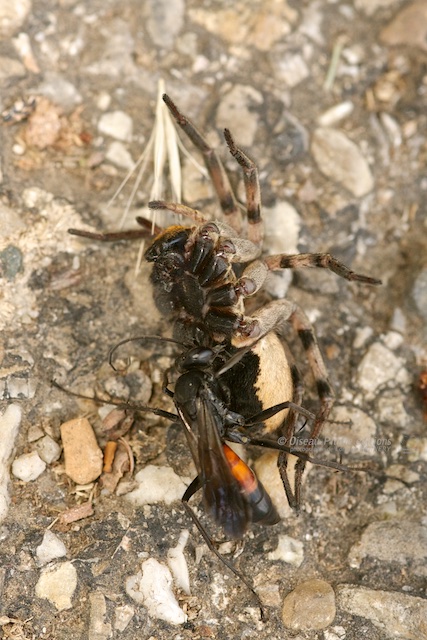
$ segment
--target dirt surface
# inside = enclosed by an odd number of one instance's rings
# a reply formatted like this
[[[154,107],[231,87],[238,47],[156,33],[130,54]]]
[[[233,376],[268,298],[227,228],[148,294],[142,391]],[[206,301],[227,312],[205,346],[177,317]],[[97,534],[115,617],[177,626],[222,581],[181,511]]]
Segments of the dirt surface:
[[[335,473],[322,467],[312,469],[305,484],[300,515],[291,514],[272,529],[254,526],[238,549],[233,545],[227,556],[256,586],[270,617],[263,623],[251,594],[208,551],[178,502],[134,508],[124,495],[102,493],[97,486],[77,487],[65,474],[61,456],[30,482],[12,475],[1,491],[11,499],[0,528],[0,637],[66,640],[116,638],[216,638],[385,639],[425,637],[426,576],[425,529],[427,446],[420,375],[427,365],[426,103],[427,15],[424,2],[372,1],[288,2],[163,2],[28,2],[1,3],[0,71],[2,82],[0,265],[2,278],[0,368],[4,408],[17,405],[19,430],[3,465],[9,471],[12,459],[37,450],[45,434],[61,445],[59,425],[83,414],[99,429],[97,407],[52,388],[52,378],[81,393],[97,390],[171,409],[161,390],[163,371],[170,365],[172,349],[127,348],[140,363],[136,382],[114,373],[107,365],[108,350],[121,339],[136,335],[170,335],[170,323],[159,316],[152,301],[147,263],[135,277],[138,243],[105,244],[69,237],[68,226],[103,231],[117,229],[132,187],[128,185],[106,210],[106,204],[146,146],[153,128],[159,79],[165,82],[167,92],[219,149],[240,199],[244,194],[241,172],[228,153],[220,132],[225,125],[258,165],[266,218],[276,216],[265,252],[295,252],[286,243],[294,234],[299,252],[330,252],[353,269],[383,280],[381,288],[349,283],[322,269],[295,272],[287,295],[300,304],[314,324],[337,397],[336,423],[328,426],[331,439],[344,432],[362,446],[344,454],[344,464],[361,464],[379,473]],[[183,625],[169,625],[126,594],[126,581],[148,557],[163,562],[185,528],[191,532],[185,552],[190,574],[191,596],[174,586],[175,594],[188,619]],[[182,477],[192,474],[186,450],[167,422],[147,414],[136,421],[127,437],[139,472],[147,463],[173,467]],[[44,568],[35,553],[48,528],[65,544],[66,555],[52,560],[53,570],[68,562],[77,572],[68,607],[56,605],[39,584]],[[318,578],[332,586],[331,618],[318,621],[315,598],[299,596],[302,609],[282,622],[282,601],[296,586]],[[212,188],[183,157],[183,177],[185,202],[213,215],[218,209]],[[313,381],[296,337],[289,331],[286,338],[307,380],[305,406],[314,410],[317,402]],[[127,219],[127,227],[151,197],[153,166],[150,160]],[[56,521],[62,511],[92,499],[94,515],[68,525]],[[285,535],[301,550],[301,559],[270,556]],[[293,226],[282,232],[282,212],[288,211]],[[165,177],[163,197],[172,198],[169,178]],[[398,619],[399,606],[406,610],[404,622]],[[214,531],[200,506],[201,520]],[[270,298],[264,290],[257,305]],[[105,117],[119,111],[119,121]],[[199,157],[181,135],[187,150]]]

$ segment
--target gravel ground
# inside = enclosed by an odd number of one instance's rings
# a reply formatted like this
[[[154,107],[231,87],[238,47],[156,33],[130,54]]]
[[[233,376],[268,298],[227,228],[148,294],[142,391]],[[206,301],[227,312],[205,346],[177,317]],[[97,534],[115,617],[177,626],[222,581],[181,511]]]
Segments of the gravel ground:
[[[427,637],[426,405],[427,365],[426,103],[427,11],[426,1],[362,0],[232,2],[183,0],[52,2],[0,0],[0,62],[2,111],[0,268],[2,277],[0,375],[4,412],[0,420],[0,637],[30,639],[186,638],[419,639]],[[312,468],[305,484],[301,515],[289,514],[274,528],[253,527],[241,545],[222,545],[223,552],[252,580],[270,615],[264,623],[250,593],[209,553],[180,505],[181,481],[193,473],[179,433],[151,414],[138,418],[126,438],[137,467],[111,492],[65,474],[60,426],[71,419],[87,417],[101,438],[96,405],[73,398],[52,387],[52,378],[81,393],[97,390],[159,407],[170,407],[161,392],[162,373],[170,363],[170,348],[146,350],[132,344],[133,371],[124,378],[107,367],[109,347],[131,335],[168,335],[169,327],[153,308],[146,264],[135,277],[138,243],[103,244],[68,236],[67,227],[107,230],[118,229],[133,182],[106,208],[120,183],[147,145],[153,130],[159,81],[218,149],[240,198],[243,194],[242,177],[220,134],[226,125],[259,166],[267,231],[266,252],[329,251],[357,271],[382,279],[381,288],[351,284],[327,272],[308,270],[294,274],[287,295],[303,307],[315,327],[337,396],[336,423],[328,425],[324,436],[343,446],[345,464],[362,466],[376,473],[334,473],[323,467]],[[184,554],[189,573],[190,595],[174,579],[172,599],[162,608],[141,593],[152,570],[157,582],[172,580],[166,570],[168,552],[176,546],[184,530],[190,533]],[[183,198],[213,216],[217,207],[211,186],[183,155]],[[153,194],[153,167],[151,157],[127,218],[127,227]],[[290,331],[287,340],[307,379],[306,407],[317,406],[312,381],[296,338]],[[279,276],[270,282],[256,304],[283,293],[289,282]],[[77,505],[86,510],[82,519],[69,522],[64,515]],[[138,485],[146,505],[137,507],[129,492]],[[168,176],[158,195],[173,197]],[[154,464],[162,475],[141,484]],[[153,486],[164,490],[159,496],[146,497]],[[265,459],[259,472],[269,474]]]

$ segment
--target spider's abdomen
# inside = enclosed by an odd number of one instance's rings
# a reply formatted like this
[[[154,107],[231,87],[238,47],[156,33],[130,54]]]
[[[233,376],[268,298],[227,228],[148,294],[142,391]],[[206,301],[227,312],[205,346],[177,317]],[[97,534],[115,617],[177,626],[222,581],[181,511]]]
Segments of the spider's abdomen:
[[[254,344],[251,350],[242,358],[241,362],[237,364],[222,376],[230,391],[230,409],[242,415],[247,419],[264,410],[286,401],[293,401],[293,382],[290,368],[283,345],[275,332],[271,332]],[[265,421],[265,428],[269,433],[279,427],[283,422],[288,410],[283,410]]]

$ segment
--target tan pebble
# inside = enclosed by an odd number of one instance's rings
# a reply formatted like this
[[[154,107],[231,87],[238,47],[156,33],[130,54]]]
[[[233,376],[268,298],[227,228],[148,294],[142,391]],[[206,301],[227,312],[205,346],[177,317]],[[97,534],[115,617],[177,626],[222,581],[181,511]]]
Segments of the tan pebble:
[[[322,580],[317,579],[313,579],[300,584],[291,592],[285,597],[282,612],[282,619],[285,626],[295,631],[323,629],[329,626],[333,622],[336,613],[335,600],[335,594],[330,584]]]
[[[97,443],[94,432],[89,422],[86,418],[79,418],[67,422],[61,425],[61,435],[64,449],[65,469],[66,474],[77,484],[86,484],[91,482],[98,478],[102,471],[103,458],[101,450]]]

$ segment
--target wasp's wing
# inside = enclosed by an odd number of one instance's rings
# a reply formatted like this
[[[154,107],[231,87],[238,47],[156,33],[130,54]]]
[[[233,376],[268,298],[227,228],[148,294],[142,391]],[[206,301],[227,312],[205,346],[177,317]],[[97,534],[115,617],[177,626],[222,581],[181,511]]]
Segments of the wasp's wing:
[[[238,538],[242,537],[251,519],[251,508],[238,482],[233,475],[223,451],[223,444],[220,433],[223,428],[220,415],[210,397],[202,392],[196,399],[196,417],[192,419],[181,409],[179,413],[186,429],[187,438],[201,480],[205,505],[210,514],[217,524],[223,528],[226,535],[232,538]],[[197,456],[194,450],[195,441],[197,441]]]

